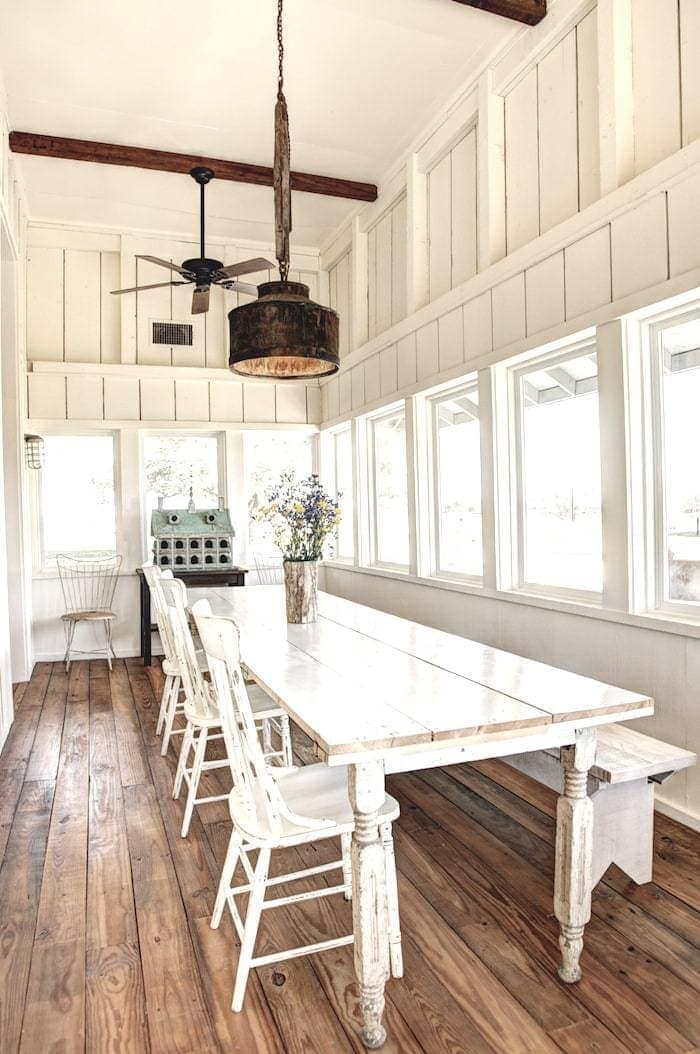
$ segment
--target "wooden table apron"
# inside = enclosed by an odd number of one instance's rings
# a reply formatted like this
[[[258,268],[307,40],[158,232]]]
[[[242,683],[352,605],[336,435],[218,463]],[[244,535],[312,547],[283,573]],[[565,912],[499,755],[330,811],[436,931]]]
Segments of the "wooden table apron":
[[[348,793],[356,821],[352,844],[354,953],[363,1020],[362,1042],[372,1050],[383,1045],[386,1035],[382,1022],[385,983],[389,974],[386,880],[377,820],[385,792],[385,774],[534,751],[553,746],[560,746],[565,787],[558,802],[555,862],[554,911],[560,925],[561,979],[569,983],[579,980],[584,928],[590,917],[592,804],[587,795],[588,772],[595,760],[596,726],[653,714],[652,699],[321,593],[319,622],[305,626],[286,626],[283,589],[275,586],[242,590],[215,590],[208,595],[215,613],[234,618],[241,633],[241,658],[254,678],[312,738],[327,765],[348,765]]]
[[[238,567],[229,567],[223,570],[196,572],[179,572],[175,575],[191,587],[229,587],[245,585],[245,576],[248,570]],[[146,667],[151,665],[152,660],[151,633],[158,628],[152,621],[150,590],[142,569],[137,567],[136,572],[139,578],[140,590],[140,654]]]

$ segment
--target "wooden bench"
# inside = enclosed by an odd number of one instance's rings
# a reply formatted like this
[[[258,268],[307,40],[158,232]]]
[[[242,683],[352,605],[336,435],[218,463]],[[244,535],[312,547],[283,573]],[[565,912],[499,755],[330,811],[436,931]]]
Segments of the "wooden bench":
[[[698,757],[692,752],[666,743],[618,724],[599,727],[595,763],[590,770],[588,792],[594,806],[592,878],[594,886],[613,862],[639,885],[652,880],[654,784],[661,783],[678,771],[696,763]],[[559,747],[538,752],[514,755],[504,759],[515,768],[558,792],[562,790],[563,780],[559,759]]]

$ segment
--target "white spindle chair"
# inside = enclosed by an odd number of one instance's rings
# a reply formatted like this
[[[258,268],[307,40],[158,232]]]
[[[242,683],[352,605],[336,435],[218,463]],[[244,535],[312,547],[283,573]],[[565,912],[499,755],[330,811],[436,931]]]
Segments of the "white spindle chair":
[[[354,827],[353,813],[347,797],[347,767],[315,764],[291,771],[268,769],[256,734],[252,712],[240,666],[238,632],[232,620],[212,616],[209,602],[201,599],[191,609],[207,658],[217,697],[233,780],[229,803],[233,827],[210,926],[217,928],[227,904],[241,943],[231,1009],[241,1011],[250,969],[354,942],[352,934],[256,957],[254,950],[262,910],[340,893],[351,900],[350,840]],[[391,973],[397,978],[403,972],[397,889],[391,822],[399,816],[399,804],[387,794],[380,812],[380,833],[385,852]],[[272,851],[340,836],[342,853],[338,860],[274,878],[268,877]],[[335,870],[342,870],[342,883],[292,895],[264,900],[267,888]],[[248,893],[246,916],[242,919],[235,897]],[[232,884],[239,862],[248,880],[237,886]],[[258,856],[253,866],[248,855],[257,850]]]
[[[159,583],[166,603],[177,663],[184,692],[184,713],[186,724],[173,789],[173,798],[179,798],[183,781],[189,787],[181,832],[183,838],[187,836],[195,805],[227,798],[228,794],[199,798],[198,793],[202,773],[214,768],[229,767],[227,758],[206,761],[206,751],[208,743],[222,738],[221,721],[212,684],[203,677],[201,656],[197,653],[191,631],[187,608],[187,594],[185,584],[175,578],[164,579]],[[281,754],[291,759],[291,740],[288,715],[257,686],[251,686],[250,695],[255,725],[263,740],[263,756],[268,765]],[[282,751],[266,750],[271,738],[269,728],[272,721],[277,721],[282,731]],[[190,764],[190,755],[194,750],[194,758]]]
[[[181,679],[166,600],[163,594],[162,581],[173,581],[173,572],[167,569],[163,571],[153,563],[146,563],[141,567],[149,587],[154,615],[164,653],[162,667],[165,679],[156,729],[157,736],[164,732],[161,753],[164,757],[167,753],[170,739],[174,735],[184,734],[185,729],[174,727],[175,717],[184,713],[184,701],[180,701]]]

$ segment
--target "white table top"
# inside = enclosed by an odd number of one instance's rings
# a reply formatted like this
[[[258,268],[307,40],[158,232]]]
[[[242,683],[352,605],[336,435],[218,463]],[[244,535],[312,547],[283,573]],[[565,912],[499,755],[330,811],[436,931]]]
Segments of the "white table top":
[[[417,749],[493,735],[543,732],[560,722],[603,723],[653,713],[653,702],[647,697],[393,616],[328,594],[319,594],[320,621],[307,625],[286,625],[283,586],[207,589],[213,612],[233,618],[241,631],[241,657],[253,676],[310,736],[331,761],[407,748]]]

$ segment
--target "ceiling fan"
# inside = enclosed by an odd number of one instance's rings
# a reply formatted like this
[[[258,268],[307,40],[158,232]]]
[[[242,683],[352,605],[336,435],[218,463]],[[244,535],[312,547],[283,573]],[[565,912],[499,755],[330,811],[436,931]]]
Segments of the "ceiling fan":
[[[194,284],[191,313],[198,314],[208,311],[211,284],[218,285],[225,289],[257,296],[258,290],[256,285],[233,280],[238,276],[272,268],[273,264],[265,258],[256,258],[224,266],[220,261],[205,257],[205,211],[204,200],[206,184],[214,178],[214,172],[209,168],[197,166],[190,171],[190,175],[200,187],[200,258],[186,260],[179,266],[169,261],[148,255],[137,255],[136,259],[142,259],[177,273],[182,279],[112,291],[113,296],[150,289]]]

